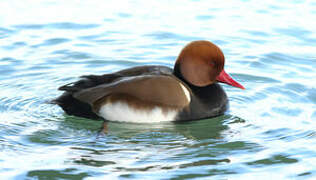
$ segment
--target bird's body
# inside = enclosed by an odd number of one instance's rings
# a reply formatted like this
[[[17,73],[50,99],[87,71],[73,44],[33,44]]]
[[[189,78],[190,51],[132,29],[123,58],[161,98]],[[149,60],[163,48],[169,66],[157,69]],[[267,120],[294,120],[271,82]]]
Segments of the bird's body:
[[[226,111],[228,103],[227,97],[225,92],[215,80],[226,81],[232,85],[243,87],[233,80],[227,80],[227,74],[222,72],[224,64],[224,57],[219,57],[213,55],[212,50],[220,51],[218,47],[207,41],[195,41],[184,48],[179,56],[175,65],[174,69],[164,66],[140,66],[126,69],[111,74],[82,76],[79,81],[62,86],[58,89],[66,92],[62,95],[53,101],[68,114],[87,118],[98,119],[103,119],[111,121],[146,123],[170,121],[183,121],[194,120],[222,115]],[[212,55],[211,59],[211,63],[208,62],[209,54]],[[198,50],[199,48],[203,50],[200,57]],[[194,47],[191,49],[192,43]]]

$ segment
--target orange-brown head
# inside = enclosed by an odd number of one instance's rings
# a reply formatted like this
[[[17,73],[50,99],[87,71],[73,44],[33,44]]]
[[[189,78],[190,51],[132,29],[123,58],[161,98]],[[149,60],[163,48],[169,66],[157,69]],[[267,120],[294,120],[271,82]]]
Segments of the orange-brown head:
[[[224,66],[225,60],[224,55],[220,48],[214,44],[208,41],[200,40],[202,41],[194,41],[190,43],[183,48],[176,61],[174,69],[180,71],[179,72],[185,80],[193,85],[201,87],[209,85],[217,81],[220,82],[244,89],[244,87],[232,79],[224,70]]]

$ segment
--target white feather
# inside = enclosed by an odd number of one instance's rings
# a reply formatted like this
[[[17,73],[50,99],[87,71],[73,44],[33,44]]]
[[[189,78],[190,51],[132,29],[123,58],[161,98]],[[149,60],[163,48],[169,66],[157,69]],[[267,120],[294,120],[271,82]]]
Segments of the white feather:
[[[140,109],[136,109],[132,107],[131,107],[126,103],[118,101],[113,103],[108,103],[102,106],[101,107],[99,111],[99,115],[103,117],[105,119],[111,121],[129,122],[136,123],[150,123],[161,122],[174,121],[178,113],[177,111],[173,110],[168,110],[167,112],[163,112],[162,108],[158,107],[158,106],[152,109],[153,110]]]
[[[189,90],[181,83],[180,84],[180,85],[189,103],[191,100],[191,98]]]

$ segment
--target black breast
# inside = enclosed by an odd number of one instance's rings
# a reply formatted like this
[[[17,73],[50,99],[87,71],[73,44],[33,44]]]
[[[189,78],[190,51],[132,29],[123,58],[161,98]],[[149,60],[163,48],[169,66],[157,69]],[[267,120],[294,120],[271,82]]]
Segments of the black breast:
[[[214,117],[221,115],[225,114],[224,113],[228,108],[228,101],[227,96],[223,88],[218,83],[214,83],[208,86],[203,87],[199,87],[192,85],[185,80],[182,75],[180,71],[179,66],[176,65],[174,68],[174,75],[184,82],[184,83],[188,85],[192,92],[192,96],[191,101],[189,107],[184,109],[178,114],[177,119],[180,121],[192,120],[196,120],[205,118]]]
[[[188,86],[190,87],[192,91],[192,95],[191,102],[188,108],[185,109],[178,115],[177,119],[182,120],[180,121],[187,120],[194,120],[212,117],[218,116],[224,114],[228,107],[228,101],[227,96],[224,90],[219,84],[215,83],[214,84],[204,87],[198,87],[190,85]]]

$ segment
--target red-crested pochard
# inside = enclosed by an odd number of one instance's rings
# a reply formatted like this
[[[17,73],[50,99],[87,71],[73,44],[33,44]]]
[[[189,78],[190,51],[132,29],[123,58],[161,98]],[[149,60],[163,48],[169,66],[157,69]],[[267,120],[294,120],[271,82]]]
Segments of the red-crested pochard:
[[[59,89],[66,92],[52,102],[57,104],[68,114],[87,118],[126,122],[137,122],[141,123],[148,122],[179,121],[195,120],[222,115],[226,111],[228,104],[227,96],[224,90],[217,82],[222,82],[243,89],[244,87],[232,79],[224,70],[224,56],[219,47],[208,41],[193,41],[184,47],[177,59],[173,69],[165,66],[142,66],[134,67],[119,71],[111,74],[82,76],[80,80],[60,87]]]

